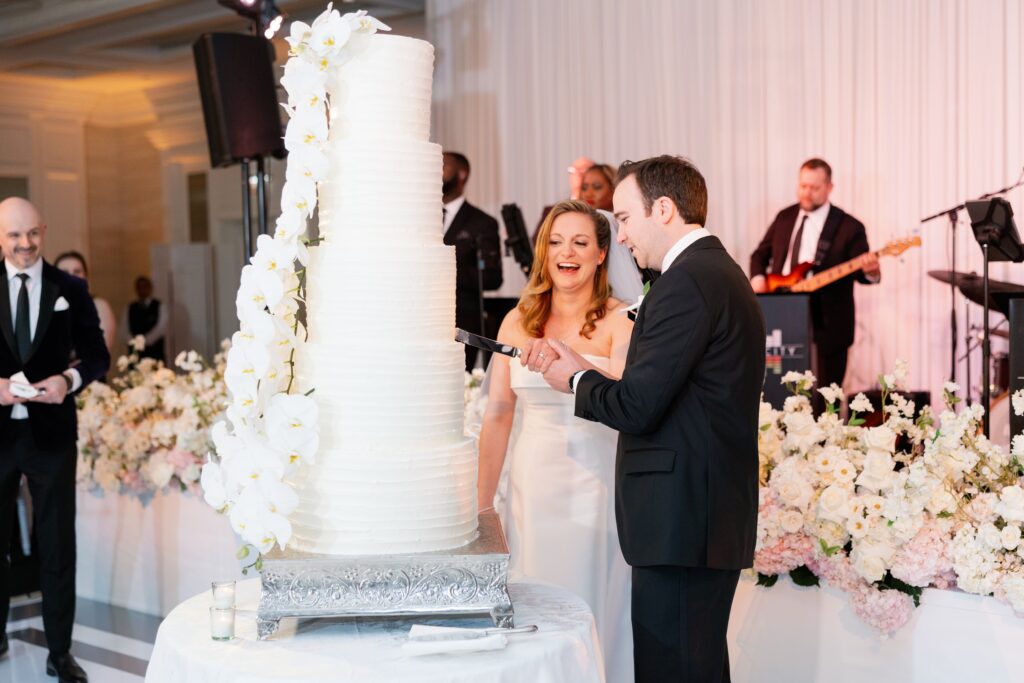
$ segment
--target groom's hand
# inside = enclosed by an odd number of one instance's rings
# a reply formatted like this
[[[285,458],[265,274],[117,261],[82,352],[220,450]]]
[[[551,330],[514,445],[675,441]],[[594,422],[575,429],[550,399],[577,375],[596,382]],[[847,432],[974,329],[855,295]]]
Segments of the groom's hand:
[[[558,357],[557,353],[548,343],[546,339],[538,339],[527,342],[521,349],[520,362],[531,371],[543,374]]]
[[[549,363],[543,377],[552,388],[563,393],[570,393],[569,380],[576,372],[591,368],[590,364],[577,353],[562,342],[557,340],[549,339],[545,341],[557,357],[553,362]]]

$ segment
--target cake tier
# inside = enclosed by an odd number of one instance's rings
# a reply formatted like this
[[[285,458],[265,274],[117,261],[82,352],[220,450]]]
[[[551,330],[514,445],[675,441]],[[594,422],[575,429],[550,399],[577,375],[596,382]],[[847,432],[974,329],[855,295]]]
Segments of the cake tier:
[[[337,80],[330,84],[331,136],[338,139],[350,137],[369,138],[383,137],[427,140],[429,136],[434,50],[429,43],[408,37],[373,34],[363,45],[359,53],[339,69]]]
[[[343,239],[352,238],[373,239],[375,245],[440,245],[442,232],[441,194],[442,150],[437,144],[419,141],[397,141],[393,139],[333,141],[329,147],[330,170],[329,179],[319,185],[320,235],[329,242],[339,243]]]
[[[300,390],[314,389],[313,397],[319,408],[320,462],[325,463],[335,456],[333,449],[372,451],[382,459],[422,446],[429,449],[459,442],[463,436],[464,414],[464,354],[461,346],[450,340],[394,340],[389,343],[371,334],[356,340],[347,335],[321,343],[307,343],[296,353],[296,372]]]
[[[298,483],[302,493],[298,507],[291,516],[293,527],[292,545],[303,551],[337,555],[390,554],[448,549],[466,544],[476,537],[477,522],[476,501],[476,452],[472,439],[464,438],[457,443],[440,449],[417,448],[404,453],[394,452],[387,457],[381,452],[321,449],[321,461]]]
[[[369,341],[372,345],[385,344],[399,345],[381,349],[381,362],[391,361],[393,352],[413,342],[424,340],[452,341],[455,322],[455,270],[454,248],[442,245],[414,247],[358,244],[336,244],[331,241],[311,250],[306,293],[309,340],[313,342]],[[381,340],[381,333],[400,336]]]

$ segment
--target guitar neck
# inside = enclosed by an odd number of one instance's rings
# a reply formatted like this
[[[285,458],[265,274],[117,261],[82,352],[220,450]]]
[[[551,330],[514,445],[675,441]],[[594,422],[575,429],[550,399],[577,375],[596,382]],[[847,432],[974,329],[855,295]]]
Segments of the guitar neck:
[[[869,252],[843,263],[816,274],[796,284],[791,291],[798,292],[811,292],[833,283],[862,269],[867,258],[872,255],[878,256],[881,252]]]

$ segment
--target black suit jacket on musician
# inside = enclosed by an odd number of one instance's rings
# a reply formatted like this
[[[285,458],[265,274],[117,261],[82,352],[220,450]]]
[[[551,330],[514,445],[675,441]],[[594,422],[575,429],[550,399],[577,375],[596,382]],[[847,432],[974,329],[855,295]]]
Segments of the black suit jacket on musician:
[[[812,293],[811,302],[815,343],[823,353],[840,351],[853,345],[855,326],[854,279],[868,285],[873,283],[864,276],[863,270]],[[833,205],[830,209],[820,237],[815,271],[819,272],[848,261],[869,251],[865,228],[860,221]],[[750,275],[781,274],[788,259],[789,246],[799,211],[799,205],[795,204],[780,211],[750,259]],[[822,244],[828,240],[829,248],[822,254]]]
[[[455,247],[457,272],[456,293],[456,326],[471,332],[482,334],[480,327],[481,312],[480,307],[480,279],[478,275],[477,249],[479,245],[483,261],[482,282],[484,291],[500,288],[503,279],[498,224],[494,218],[466,201],[457,212],[443,238],[444,244]]]
[[[28,361],[23,364],[19,358],[13,325],[6,265],[0,258],[0,377],[7,378],[23,370],[29,382],[37,382],[67,370],[73,358],[78,362],[75,366],[82,379],[80,390],[93,381],[104,376],[111,361],[102,334],[96,309],[85,282],[63,272],[47,263],[43,265],[39,315]],[[33,436],[38,447],[45,450],[55,450],[74,445],[77,438],[76,399],[70,393],[60,405],[26,402]],[[4,439],[11,420],[12,406],[0,406],[0,439]],[[61,296],[69,304],[65,310],[56,311],[55,307]]]
[[[664,565],[737,569],[753,565],[758,505],[758,419],[765,364],[765,328],[761,309],[743,271],[715,237],[704,237],[688,247],[653,284],[637,315],[622,378],[616,382],[594,371],[585,373],[576,384],[576,416],[600,422],[620,432],[616,465],[616,516],[620,543],[626,561],[635,567]]]

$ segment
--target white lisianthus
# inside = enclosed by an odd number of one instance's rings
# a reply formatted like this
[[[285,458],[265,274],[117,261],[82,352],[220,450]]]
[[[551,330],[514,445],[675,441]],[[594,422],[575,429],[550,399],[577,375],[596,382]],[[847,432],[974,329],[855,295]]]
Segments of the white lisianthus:
[[[808,398],[803,395],[793,395],[787,397],[784,402],[783,408],[783,412],[787,414],[797,412],[808,412],[812,409]]]
[[[856,468],[845,458],[841,457],[835,461],[832,471],[833,476],[837,482],[847,484],[853,482],[857,475]]]
[[[874,412],[873,406],[864,393],[858,393],[853,401],[849,405],[850,410],[861,413],[870,412]]]

